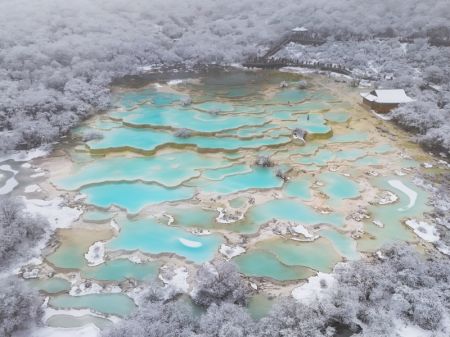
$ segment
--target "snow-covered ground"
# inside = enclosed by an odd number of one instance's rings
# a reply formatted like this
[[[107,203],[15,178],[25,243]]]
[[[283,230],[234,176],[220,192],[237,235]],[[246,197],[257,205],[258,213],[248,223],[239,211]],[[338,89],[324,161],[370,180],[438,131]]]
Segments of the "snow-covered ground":
[[[12,160],[18,162],[27,162],[33,159],[42,157],[46,156],[50,153],[51,149],[51,145],[48,145],[33,149],[24,151],[12,151],[7,153],[0,156],[0,163],[8,160]]]
[[[50,200],[32,199],[28,199],[24,197],[21,197],[22,202],[23,201],[26,208],[26,211],[33,215],[38,215],[46,218],[49,222],[52,228],[52,229],[61,228],[68,228],[82,215],[82,210],[78,208],[73,208],[65,205],[65,203],[63,199],[59,197]]]
[[[332,291],[333,291],[336,284],[336,279],[330,274],[319,272],[317,275],[309,278],[307,283],[293,289],[291,293],[294,298],[298,301],[305,304],[309,304],[317,300],[320,300],[327,296],[331,295]]]
[[[406,225],[413,229],[414,233],[424,240],[428,242],[437,242],[440,238],[438,233],[436,227],[426,222],[413,219],[410,219],[405,221]]]
[[[187,268],[183,267],[174,268],[166,265],[160,268],[160,272],[159,278],[166,286],[170,287],[175,290],[180,292],[187,293],[189,289],[188,278],[189,274]]]

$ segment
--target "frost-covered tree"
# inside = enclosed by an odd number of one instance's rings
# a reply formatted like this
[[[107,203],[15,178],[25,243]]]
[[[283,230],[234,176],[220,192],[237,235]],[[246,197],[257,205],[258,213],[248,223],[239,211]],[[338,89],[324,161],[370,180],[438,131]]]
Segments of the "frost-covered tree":
[[[9,277],[0,279],[0,335],[3,336],[8,337],[12,336],[14,332],[27,329],[40,324],[40,320],[43,314],[43,311],[41,307],[42,301],[37,292],[24,283],[25,282],[15,277]]]
[[[126,337],[130,336],[143,337],[189,337],[193,336],[194,328],[196,324],[195,318],[192,313],[191,307],[185,303],[175,302],[148,302],[140,307],[136,314],[120,322],[110,329],[104,332],[103,336],[110,337]]]
[[[403,105],[393,111],[392,116],[396,122],[409,129],[411,129],[421,133],[426,133],[427,130],[441,126],[450,115],[447,111],[438,108],[435,103],[431,102],[418,101]]]
[[[254,335],[255,323],[250,316],[246,308],[230,303],[224,303],[220,305],[214,304],[210,305],[205,314],[202,314],[199,325],[199,337],[248,337]]]
[[[214,303],[219,304],[223,302],[236,304],[245,305],[250,292],[249,288],[237,270],[237,268],[232,262],[219,262],[215,264],[206,263],[198,271],[196,277],[196,284],[193,293],[193,299],[196,304],[207,307]]]
[[[426,260],[410,247],[399,243],[382,251],[383,258],[375,262],[367,261],[359,261],[341,265],[334,271],[338,282],[337,290],[329,301],[322,303],[330,318],[354,329],[357,325],[367,336],[388,336],[393,328],[395,319],[403,320],[413,325],[417,325],[424,329],[447,334],[450,328],[444,324],[443,316],[448,317],[449,312],[450,287],[448,283],[450,276],[450,261],[446,259],[438,259],[431,257]]]
[[[29,256],[31,248],[35,246],[37,242],[44,236],[46,228],[48,228],[48,222],[44,218],[31,216],[26,213],[24,206],[21,202],[10,198],[0,199],[0,269],[6,268],[12,263],[21,258]]]
[[[322,332],[326,330],[327,323],[326,316],[316,309],[313,308],[300,303],[291,298],[284,298],[277,302],[267,316],[261,319],[257,328],[257,336],[264,337],[278,337],[287,336],[310,337],[321,337],[326,335]]]
[[[445,38],[449,23],[450,11],[447,0],[437,0],[431,5],[419,0],[366,2],[355,0],[308,0],[252,1],[188,0],[181,3],[177,0],[133,1],[116,0],[76,1],[41,0],[37,1],[16,0],[0,2],[0,125],[1,149],[32,147],[54,140],[94,112],[108,107],[110,103],[109,85],[113,79],[126,75],[139,73],[149,65],[201,64],[241,62],[259,50],[264,51],[270,43],[277,40],[295,26],[302,25],[330,40],[325,45],[301,51],[304,58],[349,65],[366,72],[372,69],[399,69],[399,73],[405,74],[405,63],[412,69],[424,69],[433,65],[441,70],[429,67],[426,73],[429,80],[440,81],[448,79],[448,48],[430,47],[426,38]],[[390,37],[399,35],[405,36],[414,35],[422,40],[409,46],[405,56],[404,48],[396,41],[381,43],[363,40],[372,37]],[[407,79],[414,78],[415,73],[407,71]],[[22,22],[19,29],[16,22]]]

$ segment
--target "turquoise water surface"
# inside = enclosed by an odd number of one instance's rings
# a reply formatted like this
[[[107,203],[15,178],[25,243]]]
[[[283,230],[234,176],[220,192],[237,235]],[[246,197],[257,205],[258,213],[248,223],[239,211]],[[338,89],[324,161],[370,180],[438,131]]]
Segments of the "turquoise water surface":
[[[143,252],[152,254],[173,253],[190,261],[197,263],[202,263],[211,260],[214,256],[220,245],[225,240],[219,235],[201,235],[203,236],[194,235],[182,229],[161,224],[152,218],[135,221],[124,220],[120,222],[121,230],[118,236],[112,240],[107,244],[107,248],[113,250],[119,250],[132,251],[139,250]]]
[[[113,293],[109,294],[93,294],[78,296],[72,296],[65,294],[51,297],[49,301],[49,306],[59,309],[81,309],[86,308],[99,313],[124,317],[130,314],[136,307],[134,301],[129,297],[120,293]]]
[[[156,184],[146,184],[138,182],[139,183],[108,183],[81,188],[81,192],[87,196],[86,203],[94,205],[103,208],[108,208],[114,205],[126,210],[130,213],[134,214],[139,212],[146,206],[167,202],[184,200],[189,199],[194,195],[194,190],[188,187],[170,188],[166,188]]]

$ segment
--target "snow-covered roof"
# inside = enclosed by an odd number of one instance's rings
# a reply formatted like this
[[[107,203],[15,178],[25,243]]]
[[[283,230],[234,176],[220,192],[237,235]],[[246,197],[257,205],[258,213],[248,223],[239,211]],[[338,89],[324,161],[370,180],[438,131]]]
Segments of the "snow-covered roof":
[[[371,92],[367,93],[360,93],[361,96],[369,101],[380,103],[390,104],[409,103],[415,100],[406,95],[405,91],[402,89],[384,89],[382,90],[375,90]]]
[[[302,26],[303,27],[296,27],[291,30],[294,32],[305,32],[309,30],[307,28]]]

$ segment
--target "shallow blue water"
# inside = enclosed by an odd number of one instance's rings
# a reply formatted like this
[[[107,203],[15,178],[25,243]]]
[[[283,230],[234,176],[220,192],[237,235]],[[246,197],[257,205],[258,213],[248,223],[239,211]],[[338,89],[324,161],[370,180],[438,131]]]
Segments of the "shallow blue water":
[[[211,260],[216,253],[220,245],[225,240],[219,235],[194,235],[182,229],[165,225],[157,222],[155,219],[150,218],[134,221],[124,219],[119,222],[121,229],[119,235],[107,243],[107,248],[113,250],[119,250],[132,251],[139,250],[145,253],[155,254],[168,253],[173,253],[190,261],[197,263],[202,263]]]
[[[107,183],[99,185],[95,185],[83,188],[79,191],[87,196],[86,203],[94,205],[103,208],[108,208],[114,205],[126,210],[130,213],[137,213],[147,206],[167,202],[190,199],[194,194],[194,189],[188,187],[166,188],[156,184],[146,184],[138,182],[134,183],[123,183]]]

